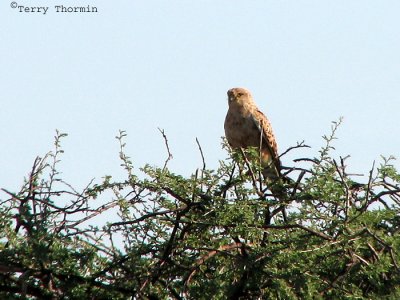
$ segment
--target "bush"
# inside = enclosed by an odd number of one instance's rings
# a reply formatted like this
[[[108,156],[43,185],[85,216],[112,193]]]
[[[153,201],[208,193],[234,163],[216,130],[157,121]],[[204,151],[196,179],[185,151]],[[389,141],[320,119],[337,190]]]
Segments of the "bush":
[[[380,166],[372,168],[362,184],[355,181],[356,176],[347,173],[346,158],[335,159],[331,157],[332,144],[338,124],[334,122],[331,135],[324,137],[326,143],[316,158],[295,160],[300,167],[286,167],[284,179],[268,186],[261,179],[256,150],[249,149],[242,153],[234,153],[224,144],[230,156],[221,162],[217,170],[209,170],[204,166],[188,178],[174,173],[167,167],[170,156],[167,140],[163,132],[169,156],[163,167],[145,166],[137,172],[125,151],[124,131],[117,137],[121,145],[120,158],[127,175],[125,181],[115,182],[109,175],[99,184],[90,183],[83,191],[77,191],[62,180],[57,169],[62,151],[60,141],[66,134],[57,133],[54,151],[41,158],[37,158],[21,191],[15,193],[2,189],[9,197],[1,200],[0,221],[0,298],[12,299],[281,299],[400,299],[399,237],[400,225],[400,175],[392,165],[393,158],[384,158]],[[278,196],[270,191],[273,187],[285,192]],[[99,216],[110,221],[99,226]],[[287,151],[307,146],[300,144]]]

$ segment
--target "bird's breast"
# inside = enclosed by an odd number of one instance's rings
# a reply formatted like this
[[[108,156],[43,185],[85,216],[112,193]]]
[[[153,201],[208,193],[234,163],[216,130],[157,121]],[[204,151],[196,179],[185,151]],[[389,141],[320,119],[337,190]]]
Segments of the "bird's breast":
[[[226,137],[230,145],[235,148],[240,147],[259,146],[260,138],[260,132],[251,116],[251,115],[246,116],[240,115],[236,115],[228,112],[225,121],[224,128]]]

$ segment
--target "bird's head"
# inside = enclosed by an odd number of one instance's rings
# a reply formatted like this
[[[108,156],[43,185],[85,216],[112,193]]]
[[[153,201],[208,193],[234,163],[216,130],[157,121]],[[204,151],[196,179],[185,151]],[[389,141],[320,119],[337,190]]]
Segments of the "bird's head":
[[[236,105],[243,106],[247,103],[252,102],[252,97],[250,91],[244,88],[233,88],[227,91],[228,99],[228,104],[231,105]]]

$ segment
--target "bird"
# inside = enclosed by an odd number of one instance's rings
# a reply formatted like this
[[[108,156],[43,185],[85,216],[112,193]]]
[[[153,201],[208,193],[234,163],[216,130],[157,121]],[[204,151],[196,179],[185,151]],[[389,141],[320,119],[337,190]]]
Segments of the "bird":
[[[228,102],[228,109],[224,124],[225,135],[228,143],[233,149],[242,149],[252,147],[256,147],[260,150],[261,165],[263,169],[262,172],[265,180],[271,181],[275,181],[280,178],[281,164],[278,153],[278,148],[271,124],[268,119],[258,108],[249,90],[245,88],[238,87],[227,90]]]

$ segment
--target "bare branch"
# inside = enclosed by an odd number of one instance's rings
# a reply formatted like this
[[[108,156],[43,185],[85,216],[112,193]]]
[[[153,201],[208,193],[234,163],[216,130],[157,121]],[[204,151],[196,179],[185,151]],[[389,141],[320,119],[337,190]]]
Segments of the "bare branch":
[[[202,149],[202,148],[197,137],[196,138],[196,142],[200,152],[202,160],[203,165],[202,169],[204,173],[205,168],[206,170],[206,165],[204,155]]]
[[[158,129],[162,135],[167,150],[168,156],[164,164],[163,170],[164,169],[166,169],[168,163],[173,157],[173,156],[170,151],[168,140],[164,130],[159,128]]]

